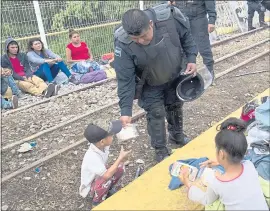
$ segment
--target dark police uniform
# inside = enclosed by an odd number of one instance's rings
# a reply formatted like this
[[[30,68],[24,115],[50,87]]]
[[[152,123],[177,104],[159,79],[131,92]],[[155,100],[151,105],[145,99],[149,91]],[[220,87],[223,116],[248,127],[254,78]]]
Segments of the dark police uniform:
[[[266,12],[262,10],[262,0],[247,0],[248,8],[248,29],[250,30],[255,29],[252,24],[255,11],[257,11],[259,15],[259,22],[261,27],[264,26],[265,26],[264,17],[265,17],[265,13],[263,12]]]
[[[182,0],[180,1],[175,1],[177,7],[189,18],[190,24],[191,32],[196,43],[198,48],[198,50],[203,59],[203,62],[213,74],[213,67],[214,63],[213,56],[210,43],[208,29],[208,24],[212,24],[215,25],[216,17],[217,16],[215,6],[215,0]],[[209,17],[207,21],[207,13]]]
[[[175,136],[183,136],[182,105],[184,104],[177,98],[175,90],[175,82],[181,70],[185,71],[182,67],[182,61],[183,53],[185,53],[189,63],[196,63],[197,50],[196,45],[191,35],[188,22],[186,18],[177,7],[170,7],[166,4],[159,5],[144,11],[154,23],[154,28],[153,39],[148,46],[143,46],[132,41],[124,30],[122,26],[117,28],[114,34],[115,38],[115,52],[114,67],[116,71],[118,86],[119,105],[121,109],[121,116],[132,116],[132,106],[135,95],[138,96],[138,103],[147,113],[147,126],[148,132],[151,138],[151,146],[157,150],[157,154],[169,154],[168,149],[166,147],[166,139],[165,116],[168,122],[168,129],[171,134]]]

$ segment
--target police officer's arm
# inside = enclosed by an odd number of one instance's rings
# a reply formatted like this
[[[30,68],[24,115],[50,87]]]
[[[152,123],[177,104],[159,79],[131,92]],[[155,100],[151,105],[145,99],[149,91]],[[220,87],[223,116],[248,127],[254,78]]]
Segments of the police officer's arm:
[[[121,111],[121,116],[132,116],[132,111],[133,101],[135,94],[135,68],[134,63],[131,57],[122,49],[116,44],[115,47],[114,66],[118,83],[118,90],[119,104]]]
[[[208,19],[209,19],[208,23],[211,24],[215,25],[216,17],[217,17],[216,8],[216,1],[214,0],[205,0],[206,11],[208,15]]]
[[[196,63],[196,59],[198,52],[196,45],[192,37],[190,29],[186,26],[185,26],[177,20],[175,18],[176,29],[177,27],[177,32],[178,32],[182,47],[187,58],[189,64],[190,63]]]

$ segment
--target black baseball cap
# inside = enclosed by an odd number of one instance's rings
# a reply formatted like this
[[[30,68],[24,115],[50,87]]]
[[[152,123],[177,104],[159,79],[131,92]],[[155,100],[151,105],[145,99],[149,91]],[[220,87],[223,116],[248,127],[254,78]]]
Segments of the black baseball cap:
[[[122,124],[120,120],[114,120],[108,123],[105,127],[101,124],[90,123],[85,130],[84,133],[85,138],[91,143],[96,143],[107,137],[111,135],[114,135],[118,133],[122,130]]]

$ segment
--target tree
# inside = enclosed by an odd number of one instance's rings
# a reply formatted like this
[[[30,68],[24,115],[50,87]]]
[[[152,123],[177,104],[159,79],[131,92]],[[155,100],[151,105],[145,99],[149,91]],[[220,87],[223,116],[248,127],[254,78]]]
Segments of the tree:
[[[117,21],[121,20],[122,14],[127,10],[131,8],[138,8],[138,1],[68,1],[65,9],[63,9],[57,14],[53,18],[53,29],[56,31],[60,31],[69,28],[75,28],[94,25],[113,21]]]

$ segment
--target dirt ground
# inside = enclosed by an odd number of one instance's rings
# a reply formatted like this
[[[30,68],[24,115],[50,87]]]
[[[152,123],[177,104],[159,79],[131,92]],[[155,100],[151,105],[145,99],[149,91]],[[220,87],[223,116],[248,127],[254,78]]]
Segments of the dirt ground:
[[[84,199],[80,197],[78,191],[80,184],[80,167],[84,154],[88,147],[86,141],[84,144],[45,163],[38,167],[42,170],[38,174],[32,169],[2,184],[2,206],[7,205],[9,210],[89,210],[91,207],[91,202],[89,198]],[[210,127],[215,122],[219,121],[238,108],[269,87],[269,72],[260,74],[235,77],[238,73],[251,72],[258,70],[269,70],[269,56],[258,60],[241,68],[237,71],[231,73],[221,78],[216,81],[216,86],[210,87],[204,95],[199,99],[193,102],[184,104],[184,126],[185,132],[189,137],[194,138]],[[146,128],[146,122],[144,117],[137,122],[140,136],[133,140],[123,143],[123,146],[127,149],[132,149],[132,154],[130,158],[131,163],[126,168],[126,174],[123,180],[123,187],[134,180],[135,175],[138,165],[135,161],[141,158],[145,163],[146,170],[155,165],[154,158],[154,152],[149,143]],[[119,145],[116,139],[111,148],[110,162],[116,159],[120,148],[120,143]],[[173,148],[176,146],[169,146]]]

